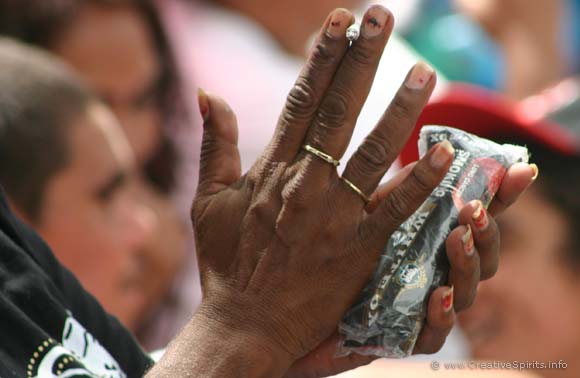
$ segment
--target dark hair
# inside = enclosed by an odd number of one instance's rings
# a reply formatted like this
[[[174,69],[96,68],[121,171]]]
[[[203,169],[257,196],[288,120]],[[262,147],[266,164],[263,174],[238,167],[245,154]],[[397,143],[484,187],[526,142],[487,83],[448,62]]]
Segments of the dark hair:
[[[549,148],[542,144],[520,137],[510,137],[503,136],[492,139],[501,143],[508,143],[526,145],[531,155],[530,161],[537,164],[540,170],[540,174],[534,188],[542,197],[557,208],[565,218],[568,225],[568,239],[564,244],[564,257],[566,262],[576,269],[580,269],[580,155],[565,155]]]
[[[4,38],[0,38],[0,183],[13,203],[34,223],[40,220],[44,192],[47,184],[54,175],[67,166],[69,159],[67,128],[72,125],[75,118],[80,116],[90,103],[97,100],[66,67],[48,54],[36,49],[30,48]]]
[[[122,6],[131,5],[140,13],[150,29],[153,40],[160,62],[162,71],[157,93],[157,99],[164,126],[171,128],[180,123],[187,118],[186,109],[181,91],[175,62],[168,40],[152,0],[5,0],[0,0],[0,33],[38,46],[49,48],[61,29],[75,16],[83,5],[90,2],[112,6]],[[150,182],[163,192],[168,193],[174,186],[178,156],[173,142],[165,131],[159,148],[151,159],[145,166],[145,173]]]

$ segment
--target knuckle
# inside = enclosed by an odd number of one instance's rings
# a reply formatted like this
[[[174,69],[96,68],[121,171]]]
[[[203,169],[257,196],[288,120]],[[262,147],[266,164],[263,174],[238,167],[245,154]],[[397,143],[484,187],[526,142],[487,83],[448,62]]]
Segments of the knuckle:
[[[315,92],[312,85],[306,77],[300,77],[296,82],[288,95],[285,110],[282,115],[289,121],[296,119],[310,119],[316,109]]]
[[[296,169],[297,172],[293,175],[289,176],[286,181],[282,188],[281,195],[282,202],[286,206],[295,207],[299,209],[303,207],[306,208],[309,204],[306,195],[305,191],[303,189],[306,178],[305,170]],[[301,165],[306,164],[302,161],[298,163]]]
[[[437,344],[430,343],[432,344],[422,344],[420,348],[421,354],[434,354],[438,352],[441,348],[442,345],[443,347],[443,343],[439,342],[435,343]]]
[[[371,65],[376,62],[377,58],[377,54],[368,46],[363,42],[358,44],[357,44],[355,48],[351,49],[348,56],[349,57],[348,61],[355,66],[363,67]]]
[[[338,59],[337,55],[336,50],[332,44],[331,39],[325,37],[321,42],[316,45],[311,54],[311,59],[309,65],[311,69],[316,70],[336,63]]]
[[[273,223],[275,217],[275,213],[274,208],[271,203],[271,201],[265,200],[256,202],[249,207],[248,212],[248,216],[259,224],[266,224]]]
[[[497,260],[495,260],[488,264],[487,264],[485,268],[482,268],[480,275],[480,280],[486,280],[492,278],[497,273],[499,266],[499,264]]]
[[[355,170],[359,171],[364,175],[372,174],[385,169],[391,162],[392,156],[390,144],[390,141],[386,140],[382,140],[377,137],[370,135],[365,141],[358,150],[356,154],[357,159],[352,161],[355,163]]]
[[[462,311],[472,306],[473,303],[475,299],[475,292],[475,288],[469,291],[471,292],[467,295],[456,299],[454,305],[456,313],[457,312]]]
[[[331,128],[338,128],[342,126],[347,119],[349,96],[345,93],[335,89],[329,93],[322,103],[317,118],[318,124],[324,127]]]
[[[411,185],[412,189],[421,195],[428,194],[434,189],[437,184],[434,179],[429,173],[430,171],[423,167],[417,166],[410,172]]]
[[[430,334],[424,336],[423,335],[424,339],[420,338],[417,343],[415,350],[416,353],[427,354],[433,354],[438,352],[443,346],[445,342],[446,338],[446,331],[436,327],[429,326]]]
[[[418,108],[408,96],[402,93],[397,93],[391,103],[389,107],[389,112],[392,118],[397,122],[414,123],[414,118],[418,112]]]
[[[215,153],[219,151],[219,146],[217,137],[213,133],[206,131],[204,131],[202,140],[201,144],[200,159],[201,168],[206,168],[208,161],[211,161]]]
[[[423,345],[421,349],[421,353],[426,354],[434,354],[438,352],[442,347],[444,343],[444,340],[439,340],[439,339],[430,344],[424,345]]]
[[[398,225],[405,221],[409,215],[410,201],[407,196],[403,191],[399,189],[395,189],[385,200],[385,206],[382,207],[384,214],[384,216],[391,220]]]

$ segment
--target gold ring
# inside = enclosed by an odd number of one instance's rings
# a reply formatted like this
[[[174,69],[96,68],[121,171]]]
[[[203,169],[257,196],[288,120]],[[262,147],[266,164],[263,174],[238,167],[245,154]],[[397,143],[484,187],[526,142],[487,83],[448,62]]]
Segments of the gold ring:
[[[325,153],[315,148],[310,145],[306,144],[302,148],[306,151],[313,154],[314,155],[328,163],[336,167],[339,166],[340,162],[328,154]]]
[[[343,177],[340,177],[340,181],[341,180],[347,185],[358,195],[362,198],[366,206],[370,201],[370,198],[361,190],[349,180]]]

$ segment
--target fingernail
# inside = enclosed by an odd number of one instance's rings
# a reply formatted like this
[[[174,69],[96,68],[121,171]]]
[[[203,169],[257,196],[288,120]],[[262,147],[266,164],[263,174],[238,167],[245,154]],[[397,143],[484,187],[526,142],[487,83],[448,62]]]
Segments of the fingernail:
[[[453,306],[454,288],[452,285],[451,288],[443,295],[442,300],[442,305],[444,313],[448,313],[452,310]]]
[[[209,119],[209,102],[207,94],[202,88],[198,88],[198,102],[201,115],[203,119],[204,123]]]
[[[475,225],[477,229],[481,231],[486,229],[488,225],[488,220],[486,211],[484,208],[482,203],[478,201],[478,204],[476,209],[472,215],[472,218]]]
[[[424,89],[431,79],[434,73],[434,71],[429,65],[424,62],[418,62],[413,68],[410,74],[408,79],[405,84],[407,88],[411,89],[416,90]]]
[[[343,38],[345,37],[347,27],[351,24],[352,18],[349,12],[345,9],[338,9],[333,12],[332,16],[327,28],[327,33],[332,37],[336,39]]]
[[[453,147],[449,141],[446,140],[434,146],[434,150],[430,158],[430,162],[431,166],[437,169],[443,168],[454,156],[455,151]]]
[[[366,38],[372,38],[377,36],[382,33],[390,17],[390,13],[385,7],[378,5],[373,5],[365,14],[361,29],[361,34]]]
[[[533,177],[532,178],[532,182],[534,182],[538,177],[539,173],[539,169],[537,165],[535,164],[530,164],[530,167],[534,173]]]
[[[464,250],[467,256],[471,256],[474,254],[475,250],[474,245],[474,241],[472,235],[472,231],[470,225],[466,225],[467,230],[461,239],[463,244]]]

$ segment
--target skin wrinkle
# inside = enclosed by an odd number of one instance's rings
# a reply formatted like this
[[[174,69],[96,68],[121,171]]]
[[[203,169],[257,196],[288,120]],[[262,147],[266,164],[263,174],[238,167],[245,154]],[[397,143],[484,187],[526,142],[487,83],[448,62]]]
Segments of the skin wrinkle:
[[[314,121],[316,137],[324,139],[327,133],[332,134],[334,129],[340,130],[346,127],[352,119],[351,115],[347,113],[348,105],[353,99],[348,90],[343,90],[340,88],[334,88],[323,101]]]
[[[322,375],[331,376],[358,365],[349,365],[350,358],[333,358],[336,346],[336,325],[368,281],[372,268],[378,257],[377,251],[386,243],[389,233],[421,203],[427,195],[416,188],[411,178],[396,186],[406,201],[393,218],[384,201],[378,206],[381,210],[367,217],[360,202],[345,201],[339,195],[344,189],[337,189],[339,177],[334,167],[300,148],[313,125],[310,120],[290,119],[282,115],[278,129],[293,129],[295,140],[275,144],[278,149],[259,159],[268,163],[280,159],[289,162],[283,173],[274,177],[263,178],[263,184],[240,176],[235,182],[222,183],[228,187],[237,184],[248,197],[234,198],[232,193],[224,190],[212,196],[226,205],[212,209],[212,224],[221,224],[227,217],[247,221],[258,221],[257,217],[246,216],[254,201],[264,201],[260,193],[275,201],[281,194],[282,208],[274,209],[280,204],[272,203],[273,212],[279,212],[275,222],[275,237],[262,248],[248,249],[249,242],[244,237],[266,241],[268,235],[242,235],[233,247],[225,234],[208,235],[196,229],[198,248],[224,256],[210,261],[213,269],[226,277],[233,270],[246,268],[248,261],[259,260],[246,290],[242,292],[231,288],[226,278],[221,284],[219,274],[211,285],[224,288],[220,296],[207,299],[206,306],[227,307],[227,314],[214,313],[216,320],[200,318],[219,330],[219,322],[233,323],[238,334],[247,335],[272,352],[265,356],[254,355],[252,348],[240,348],[234,355],[222,354],[224,360],[242,357],[252,359],[253,376],[285,377],[310,376],[316,371]],[[376,67],[366,67],[355,75],[351,65],[315,67],[304,74],[317,78],[319,87],[314,89],[314,103],[321,103],[324,96],[334,88],[327,88],[332,78],[345,88],[351,89],[354,97],[363,100],[369,90],[357,81],[360,75],[371,77]],[[431,333],[422,335],[426,347],[441,345],[443,336],[450,327],[441,316],[442,290],[436,290],[431,298],[429,322]],[[428,159],[422,159],[419,164],[431,166],[433,172],[425,180],[433,180],[433,189],[444,175],[450,165],[432,165]],[[330,153],[349,141],[350,133],[344,132],[326,141],[323,152]],[[183,336],[190,346],[208,343],[215,346],[217,341],[194,331]],[[225,377],[241,376],[234,362],[211,372],[216,376]],[[428,85],[410,100],[419,112],[433,88]],[[380,55],[387,37],[386,30],[380,29],[384,34],[367,48]],[[200,351],[191,353],[193,362],[210,363],[215,356]],[[175,364],[191,364],[191,361],[173,361],[161,360],[158,378]],[[374,239],[365,241],[374,248],[364,250],[359,238],[361,225],[368,228],[365,233]],[[393,134],[394,145],[403,145],[404,134]],[[347,113],[355,114],[360,110],[355,103],[348,103]],[[232,337],[231,345],[244,345],[244,337]],[[178,355],[181,350],[173,348],[168,351],[169,355]],[[227,170],[229,166],[212,166],[216,171]],[[487,258],[493,258],[498,252],[489,249]],[[261,226],[267,229],[272,219],[266,219]],[[344,285],[344,272],[348,272],[349,285]],[[383,8],[375,7],[371,11],[388,13]],[[240,253],[252,253],[250,260]],[[455,286],[471,284],[465,280]],[[406,124],[410,129],[415,123],[410,121]],[[279,189],[272,192],[269,183]],[[202,369],[198,376],[208,376]],[[346,46],[348,42],[345,37],[341,42]],[[457,262],[451,261],[451,270]],[[229,206],[232,211],[224,213]]]
[[[371,135],[365,139],[364,143],[365,144],[358,149],[357,154],[361,158],[354,161],[356,162],[352,167],[354,171],[360,172],[364,176],[371,176],[373,172],[380,170],[382,171],[388,169],[394,159],[393,155],[392,150],[384,140],[386,139],[378,139],[377,136]]]

